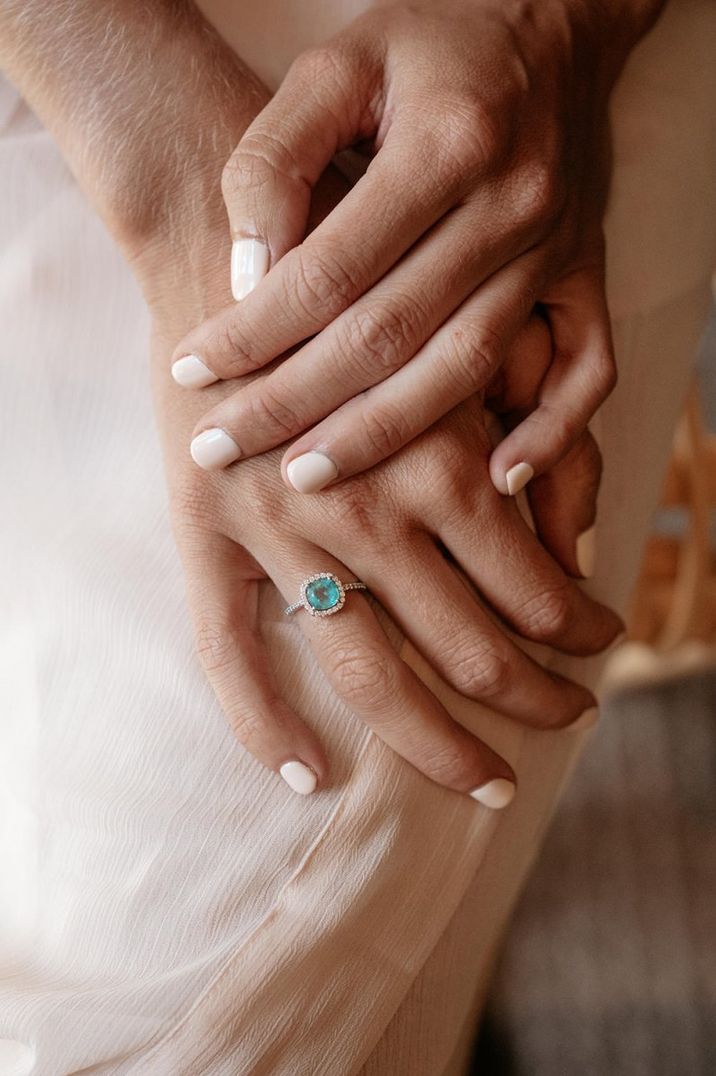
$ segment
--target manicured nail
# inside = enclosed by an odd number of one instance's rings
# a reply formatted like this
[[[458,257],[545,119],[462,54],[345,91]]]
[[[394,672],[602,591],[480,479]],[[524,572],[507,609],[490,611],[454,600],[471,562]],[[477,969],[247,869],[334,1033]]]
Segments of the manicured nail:
[[[313,493],[319,491],[336,478],[338,474],[338,470],[333,461],[321,453],[314,451],[310,451],[295,458],[287,466],[287,476],[290,483],[298,492],[307,493]]]
[[[171,368],[171,374],[175,381],[183,387],[192,388],[200,388],[205,387],[219,380],[205,364],[196,355],[188,355],[174,362]]]
[[[266,274],[269,266],[269,250],[265,243],[253,238],[237,239],[232,243],[231,264],[231,288],[234,299],[239,301],[251,292]]]
[[[593,526],[580,534],[577,539],[576,546],[576,558],[578,567],[581,574],[584,578],[590,578],[594,573],[596,554],[595,527]]]
[[[494,809],[501,809],[509,805],[515,794],[516,786],[512,781],[505,779],[495,779],[477,788],[469,793],[470,796],[485,806]]]
[[[527,462],[520,462],[509,469],[505,477],[509,496],[513,496],[526,486],[534,474],[534,470]]]
[[[196,464],[204,469],[211,470],[225,467],[239,458],[241,452],[234,440],[224,431],[218,428],[212,428],[203,432],[192,440],[190,447],[191,456]]]
[[[566,728],[570,731],[583,731],[593,727],[597,723],[599,716],[599,711],[597,707],[591,707],[582,713],[579,718]]]
[[[293,760],[285,763],[280,767],[280,774],[292,790],[302,795],[309,795],[315,790],[317,782],[316,774],[307,766],[299,761]]]

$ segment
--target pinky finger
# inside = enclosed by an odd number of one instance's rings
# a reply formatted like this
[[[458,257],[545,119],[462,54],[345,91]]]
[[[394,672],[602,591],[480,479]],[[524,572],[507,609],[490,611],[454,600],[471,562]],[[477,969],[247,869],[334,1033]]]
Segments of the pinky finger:
[[[589,578],[594,571],[594,528],[597,510],[597,500],[602,470],[601,454],[593,435],[586,430],[567,455],[548,471],[531,482],[528,491],[529,501],[537,532],[543,544],[568,574],[574,577]]]
[[[542,475],[568,454],[584,433],[590,420],[615,386],[616,374],[608,313],[601,273],[585,270],[571,275],[554,288],[546,304],[553,338],[553,359],[539,390],[537,405],[508,435],[493,452],[490,462],[490,472],[494,486],[503,494],[515,495],[535,475]]]
[[[316,736],[278,694],[274,686],[265,649],[262,644],[257,622],[259,580],[263,575],[248,554],[224,535],[212,534],[199,546],[194,535],[183,552],[188,584],[189,603],[194,624],[197,650],[205,672],[230,726],[240,743],[266,767],[279,774],[295,792],[307,795],[326,782],[328,767],[326,756]]]

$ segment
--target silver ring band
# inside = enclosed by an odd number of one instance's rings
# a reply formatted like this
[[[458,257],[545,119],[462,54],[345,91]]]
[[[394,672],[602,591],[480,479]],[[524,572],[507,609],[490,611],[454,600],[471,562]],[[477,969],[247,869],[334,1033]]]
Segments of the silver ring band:
[[[285,608],[284,614],[289,615],[303,608],[313,616],[325,617],[336,613],[342,609],[346,599],[346,592],[353,590],[368,590],[367,585],[359,581],[354,581],[343,583],[333,572],[321,572],[313,575],[304,580],[301,585],[301,596],[299,600]]]

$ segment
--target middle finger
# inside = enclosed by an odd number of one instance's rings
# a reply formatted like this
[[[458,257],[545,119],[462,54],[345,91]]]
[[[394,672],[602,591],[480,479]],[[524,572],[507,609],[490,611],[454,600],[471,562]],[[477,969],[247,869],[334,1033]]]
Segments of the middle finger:
[[[475,208],[463,207],[443,220],[394,270],[312,340],[265,375],[238,390],[204,415],[193,431],[194,443],[209,430],[223,430],[235,444],[233,459],[249,457],[269,449],[302,432],[359,393],[383,381],[406,364],[437,329],[483,281],[530,246],[534,237],[514,228],[482,242],[478,252],[466,238],[475,234]],[[236,377],[259,367],[268,359],[260,340],[272,332],[272,318],[266,310],[257,324],[239,309],[227,319],[224,312],[183,342],[174,359],[197,359],[218,377]],[[198,460],[200,465],[211,467],[218,464]],[[248,346],[255,353],[247,358]],[[271,359],[277,353],[270,347]]]
[[[535,727],[561,727],[574,721],[596,704],[593,695],[585,688],[546,670],[524,652],[476,600],[453,568],[439,552],[431,535],[419,533],[401,547],[400,555],[393,563],[376,566],[375,560],[353,554],[352,563],[370,584],[372,591],[424,656],[454,689],[505,715]]]

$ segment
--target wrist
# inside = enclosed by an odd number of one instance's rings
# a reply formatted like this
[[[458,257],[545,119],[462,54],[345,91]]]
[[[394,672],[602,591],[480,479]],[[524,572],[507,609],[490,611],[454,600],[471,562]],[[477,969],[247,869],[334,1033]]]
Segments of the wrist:
[[[571,56],[571,72],[567,72],[568,81],[577,87],[586,83],[601,83],[602,91],[608,95],[631,51],[653,25],[665,4],[665,0],[526,0],[484,0],[488,4],[493,4],[498,14],[510,22],[521,49],[532,56],[532,69],[550,72],[554,56]],[[555,42],[562,46],[555,49]]]
[[[555,0],[562,8],[574,32],[584,40],[592,50],[598,50],[602,70],[608,83],[613,84],[619,75],[630,53],[655,22],[665,4],[665,0]]]

